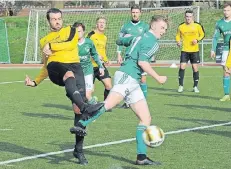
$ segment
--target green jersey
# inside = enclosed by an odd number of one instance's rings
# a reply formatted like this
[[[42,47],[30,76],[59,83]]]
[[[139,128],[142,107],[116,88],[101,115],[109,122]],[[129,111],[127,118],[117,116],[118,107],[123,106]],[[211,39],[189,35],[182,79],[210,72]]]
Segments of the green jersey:
[[[119,37],[123,37],[126,34],[131,34],[133,36],[138,37],[136,36],[141,36],[146,32],[149,30],[149,25],[144,22],[140,21],[136,23],[133,23],[132,21],[128,21],[130,22],[125,23],[122,27],[119,34]],[[118,46],[117,51],[117,52],[121,52],[122,50],[122,46]]]
[[[220,37],[220,34],[224,35],[223,36],[224,42],[224,46],[223,50],[225,51],[229,51],[229,43],[231,35],[231,21],[226,21],[224,18],[222,19],[218,21],[217,20],[215,31],[213,38],[212,47],[212,51],[215,51],[216,52],[217,43]]]
[[[137,80],[139,82],[141,78],[141,75],[143,72],[142,68],[138,65],[138,62],[141,61],[145,61],[150,62],[154,54],[158,49],[159,47],[157,38],[150,32],[148,32],[144,34],[144,35],[136,37],[133,36],[125,38],[126,37],[122,37],[117,41],[117,45],[120,45],[127,46],[127,51],[125,57],[125,61],[121,64],[120,71],[124,72],[129,75],[133,78]]]
[[[96,63],[97,63],[100,68],[103,68],[102,62],[100,60],[97,52],[95,47],[93,43],[89,38],[85,38],[82,43],[78,43],[79,55],[80,59],[80,63],[83,70],[84,76],[91,74],[93,74],[93,68],[91,60],[91,56],[93,58]]]

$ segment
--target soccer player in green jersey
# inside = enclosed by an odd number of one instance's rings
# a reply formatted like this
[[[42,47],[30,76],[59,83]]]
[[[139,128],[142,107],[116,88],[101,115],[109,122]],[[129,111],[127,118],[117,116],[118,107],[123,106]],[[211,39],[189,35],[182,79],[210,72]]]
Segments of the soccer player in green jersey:
[[[223,36],[224,42],[224,46],[222,54],[222,59],[221,64],[223,67],[224,72],[223,73],[223,84],[224,94],[223,98],[220,99],[220,101],[229,101],[230,99],[230,74],[225,71],[225,66],[226,62],[229,52],[229,46],[231,35],[231,3],[226,2],[223,8],[224,18],[223,18],[216,22],[216,26],[215,31],[213,38],[211,54],[211,57],[214,58],[218,40],[219,40],[221,33]]]
[[[141,8],[139,5],[135,5],[131,7],[131,21],[128,22],[123,25],[120,31],[119,36],[119,37],[123,37],[126,34],[130,34],[134,36],[140,36],[142,35],[149,30],[149,25],[146,23],[142,21],[140,21],[141,12]],[[147,96],[147,92],[146,75],[148,75],[144,72],[143,71],[141,80],[140,85],[145,97]],[[123,59],[121,55],[121,52],[123,48],[123,46],[118,46],[117,49],[117,59],[120,64],[123,62]],[[126,103],[122,105],[122,108],[129,108],[129,104],[128,106]],[[126,48],[126,52],[128,49],[129,48]]]
[[[146,72],[154,79],[159,83],[164,84],[168,78],[165,76],[161,76],[151,67],[150,62],[153,55],[159,48],[158,41],[165,33],[167,29],[167,22],[164,17],[156,15],[152,17],[150,24],[150,30],[143,35],[137,37],[129,35],[125,35],[117,40],[117,45],[121,45],[128,46],[129,48],[126,53],[125,60],[122,64],[119,70],[115,72],[114,79],[114,85],[110,93],[106,99],[104,107],[99,110],[96,115],[84,120],[80,120],[78,124],[75,128],[76,133],[85,131],[83,128],[89,124],[101,115],[107,110],[113,108],[123,100],[127,103],[129,103],[131,108],[139,119],[139,123],[136,130],[137,154],[136,165],[159,165],[160,163],[153,161],[146,156],[147,147],[143,140],[142,135],[144,131],[151,123],[151,115],[146,100],[142,91],[139,84],[140,82],[142,72]]]
[[[86,96],[90,104],[94,104],[97,103],[97,99],[96,97],[92,97],[92,92],[94,91],[93,76],[94,70],[93,72],[93,67],[92,63],[91,58],[95,61],[99,68],[100,75],[103,76],[104,74],[104,68],[101,61],[100,62],[99,56],[93,43],[91,39],[87,38],[84,37],[85,30],[85,26],[84,24],[79,22],[75,22],[72,27],[76,27],[79,35],[78,47],[79,51],[80,63],[83,70],[85,82],[86,90]]]

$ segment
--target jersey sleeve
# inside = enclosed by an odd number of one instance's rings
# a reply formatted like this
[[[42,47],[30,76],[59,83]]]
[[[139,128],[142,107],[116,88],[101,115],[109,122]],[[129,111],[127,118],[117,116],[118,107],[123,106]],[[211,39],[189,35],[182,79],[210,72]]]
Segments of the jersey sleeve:
[[[231,42],[230,41],[230,46],[229,50],[230,48],[229,53],[227,60],[226,61],[226,65],[225,66],[230,69],[231,67]],[[229,39],[231,40],[231,38]]]
[[[131,36],[127,37],[120,37],[116,42],[117,45],[119,46],[123,46],[127,47],[131,45],[135,37],[136,36]]]
[[[53,51],[71,50],[73,50],[75,47],[76,49],[76,47],[78,43],[78,34],[76,30],[76,28],[71,27],[68,39],[66,41],[58,43],[50,43],[50,49]]]
[[[218,41],[220,37],[221,31],[220,33],[219,25],[220,24],[216,23],[215,30],[212,41],[212,51],[216,52],[216,49]]]
[[[93,60],[95,61],[98,66],[98,67],[103,68],[102,62],[100,61],[99,56],[96,50],[95,46],[91,40],[91,48],[90,53]]]
[[[121,28],[121,29],[119,33],[119,38],[122,38],[125,34],[124,24]],[[117,53],[120,53],[122,51],[123,47],[124,46],[117,45]]]
[[[35,81],[36,85],[40,84],[42,81],[48,77],[47,64],[47,58],[45,57],[43,57],[44,63],[43,67],[41,68],[40,72],[35,79]]]
[[[179,26],[177,30],[177,33],[175,39],[178,43],[181,39],[180,26]]]
[[[205,34],[203,26],[199,24],[198,28],[199,34],[199,36],[197,40],[200,41],[205,37]]]
[[[143,61],[150,62],[150,60],[154,54],[158,49],[158,45],[156,42],[154,45],[150,45],[150,44],[145,42],[145,39],[142,39],[140,42],[139,47],[140,45],[140,49],[138,51],[138,56],[139,54],[138,61]]]

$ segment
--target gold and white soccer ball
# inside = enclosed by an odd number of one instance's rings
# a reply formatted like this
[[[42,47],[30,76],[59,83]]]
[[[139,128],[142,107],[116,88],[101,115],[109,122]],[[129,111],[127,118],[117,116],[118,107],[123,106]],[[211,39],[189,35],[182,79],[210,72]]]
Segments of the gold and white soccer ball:
[[[148,126],[146,130],[144,131],[142,137],[143,135],[143,139],[146,145],[152,148],[160,146],[164,141],[165,137],[165,135],[162,129],[157,126],[151,125],[153,126]]]

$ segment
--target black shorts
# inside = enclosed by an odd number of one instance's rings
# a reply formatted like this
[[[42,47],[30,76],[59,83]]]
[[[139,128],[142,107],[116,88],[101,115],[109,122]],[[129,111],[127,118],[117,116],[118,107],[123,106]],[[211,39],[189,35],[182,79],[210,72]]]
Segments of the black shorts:
[[[190,63],[193,64],[198,64],[200,63],[200,59],[199,52],[187,52],[181,51],[180,63],[188,63],[188,62],[190,59]]]
[[[94,67],[94,71],[93,82],[95,82],[95,78],[96,78],[100,81],[102,81],[102,80],[107,78],[111,78],[107,69],[103,63],[103,67],[105,68],[104,72],[104,76],[100,76],[99,67]]]
[[[86,91],[85,87],[85,83],[84,76],[81,66],[79,63],[66,63],[54,62],[50,62],[47,66],[48,74],[51,81],[55,84],[61,86],[65,86],[63,79],[63,78],[66,73],[66,72],[71,71],[73,72],[76,80],[76,85],[78,89],[82,96],[82,97],[85,96]]]

